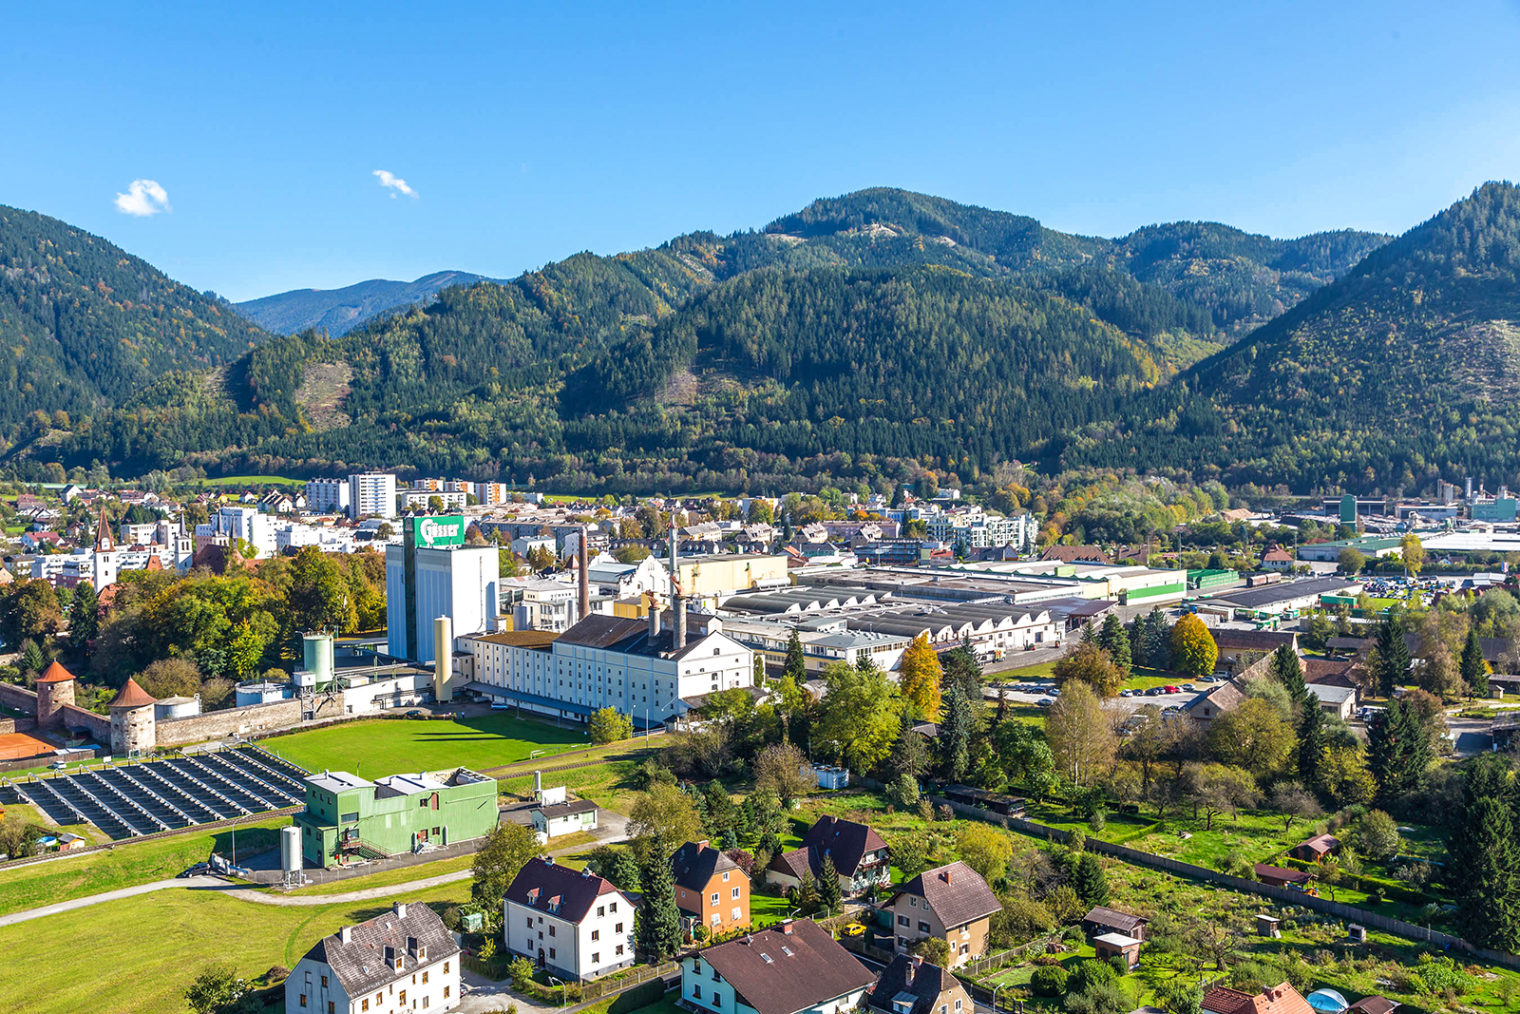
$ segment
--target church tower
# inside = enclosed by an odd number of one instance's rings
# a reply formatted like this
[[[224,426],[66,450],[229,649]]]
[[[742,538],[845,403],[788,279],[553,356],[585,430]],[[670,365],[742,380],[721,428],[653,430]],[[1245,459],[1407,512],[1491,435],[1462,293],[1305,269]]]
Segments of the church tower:
[[[98,519],[93,564],[93,584],[97,593],[116,582],[120,563],[118,547],[111,531],[104,504],[102,503]]]

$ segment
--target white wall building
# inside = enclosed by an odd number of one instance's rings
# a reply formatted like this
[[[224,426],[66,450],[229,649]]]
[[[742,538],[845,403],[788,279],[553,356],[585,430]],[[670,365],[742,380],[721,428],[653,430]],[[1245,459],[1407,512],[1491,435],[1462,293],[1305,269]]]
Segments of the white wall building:
[[[472,656],[475,687],[533,712],[585,721],[597,709],[610,706],[642,726],[657,725],[699,706],[704,695],[721,690],[753,686],[753,651],[723,633],[717,617],[689,613],[686,645],[677,648],[674,632],[649,620],[594,614],[583,619],[557,638],[504,635],[460,638],[461,644]],[[662,624],[670,613],[656,613]]]
[[[579,871],[555,864],[552,858],[529,859],[508,888],[503,899],[503,939],[509,954],[522,955],[561,979],[589,980],[634,964],[634,901],[608,881],[588,871]]]
[[[347,476],[349,491],[349,515],[356,520],[371,515],[386,518],[397,517],[396,478],[392,473],[359,473]]]
[[[350,483],[348,479],[336,478],[316,478],[305,482],[306,507],[308,512],[319,514],[347,513],[350,503]]]
[[[460,999],[459,947],[438,916],[425,905],[396,903],[391,911],[323,938],[300,959],[285,982],[285,1010],[292,1014],[408,1014],[415,1011],[447,1011],[456,1008]]]
[[[434,662],[436,655],[433,620],[441,616],[449,616],[456,636],[495,630],[499,609],[499,555],[496,547],[464,547],[416,548],[414,571],[415,615],[409,617],[405,546],[387,545],[386,552],[388,651],[391,655],[424,663]],[[415,651],[408,655],[405,637],[409,621],[415,624]]]
[[[445,510],[463,510],[467,505],[468,494],[462,490],[455,491],[443,489],[436,490],[426,489],[410,489],[401,491],[402,505],[405,510],[429,510],[431,498],[437,498],[442,501]]]

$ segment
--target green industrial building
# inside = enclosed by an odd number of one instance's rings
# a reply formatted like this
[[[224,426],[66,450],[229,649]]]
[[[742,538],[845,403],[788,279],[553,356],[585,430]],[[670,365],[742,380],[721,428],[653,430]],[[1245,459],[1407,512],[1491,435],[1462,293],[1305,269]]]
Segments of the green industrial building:
[[[430,844],[440,846],[481,837],[492,831],[498,820],[496,780],[463,768],[448,772],[391,775],[371,782],[345,772],[326,772],[306,778],[306,809],[293,817],[294,825],[301,830],[302,854],[305,862],[325,869],[364,859],[409,852]]]

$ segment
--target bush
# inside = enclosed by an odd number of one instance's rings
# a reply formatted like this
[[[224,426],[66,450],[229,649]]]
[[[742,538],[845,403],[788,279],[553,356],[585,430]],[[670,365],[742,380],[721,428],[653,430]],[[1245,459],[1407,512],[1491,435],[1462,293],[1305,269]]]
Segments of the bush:
[[[1113,966],[1103,960],[1091,959],[1078,963],[1069,982],[1070,992],[1085,992],[1091,987],[1105,985],[1116,981],[1118,976]]]
[[[1065,969],[1057,965],[1048,967],[1040,967],[1035,970],[1030,981],[1031,989],[1036,996],[1049,997],[1055,997],[1064,993],[1070,976]]]
[[[1131,969],[1127,959],[1121,955],[1112,955],[1106,960],[1118,976],[1128,975]]]
[[[457,932],[460,926],[461,918],[458,906],[451,905],[444,909],[441,915],[441,919],[447,929],[453,932]]]

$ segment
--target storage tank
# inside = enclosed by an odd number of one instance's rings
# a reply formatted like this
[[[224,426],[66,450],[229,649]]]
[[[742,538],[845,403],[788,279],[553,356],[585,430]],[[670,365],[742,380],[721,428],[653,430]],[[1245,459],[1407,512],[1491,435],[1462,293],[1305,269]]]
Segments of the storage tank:
[[[451,686],[453,645],[451,617],[445,615],[435,618],[434,698],[437,703],[449,703],[452,699],[452,690]]]
[[[281,870],[287,880],[300,879],[303,866],[301,834],[300,828],[293,825],[281,828],[280,836]]]
[[[289,684],[270,681],[252,681],[236,685],[235,700],[236,706],[241,707],[270,703],[287,699],[292,695]]]
[[[329,683],[333,680],[334,664],[333,635],[326,633],[308,633],[303,636],[303,667],[312,677],[318,687]]]

